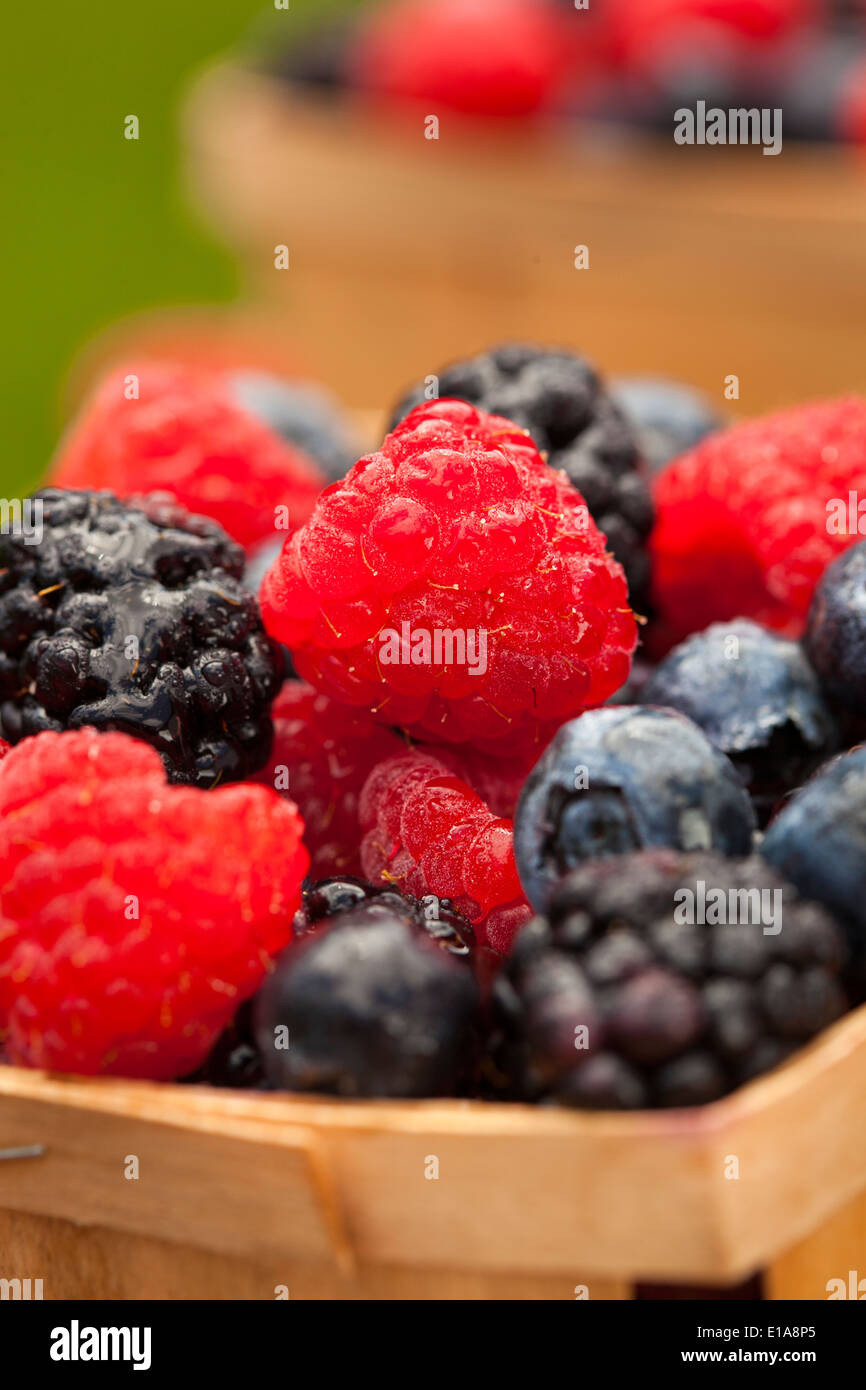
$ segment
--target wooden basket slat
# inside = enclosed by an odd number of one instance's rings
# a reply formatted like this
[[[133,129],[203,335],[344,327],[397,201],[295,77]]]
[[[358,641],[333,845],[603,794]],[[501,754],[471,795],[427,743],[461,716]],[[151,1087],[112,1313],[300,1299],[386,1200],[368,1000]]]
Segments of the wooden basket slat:
[[[505,1276],[516,1270],[628,1282],[640,1279],[734,1282],[771,1262],[866,1190],[866,1006],[849,1015],[787,1064],[714,1105],[691,1111],[626,1114],[581,1114],[551,1109],[464,1102],[346,1102],[50,1076],[11,1068],[0,1069],[0,1145],[45,1143],[45,1158],[0,1165],[0,1207],[109,1227],[256,1261],[275,1257],[336,1266],[430,1268]],[[124,1156],[139,1154],[142,1177],[137,1183],[123,1179]],[[740,1162],[736,1181],[724,1176],[732,1155]],[[431,1156],[439,1162],[438,1179],[424,1177]]]

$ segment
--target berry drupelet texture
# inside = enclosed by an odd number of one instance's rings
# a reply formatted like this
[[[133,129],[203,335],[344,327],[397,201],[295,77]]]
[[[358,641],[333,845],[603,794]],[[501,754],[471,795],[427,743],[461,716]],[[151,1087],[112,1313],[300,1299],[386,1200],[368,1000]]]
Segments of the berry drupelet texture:
[[[122,731],[149,742],[161,754],[171,780],[207,787],[248,776],[266,762],[273,734],[268,708],[278,689],[283,657],[264,631],[255,598],[242,586],[243,552],[214,522],[187,514],[171,497],[156,495],[126,505],[110,494],[45,489],[33,498],[42,508],[44,535],[37,546],[14,534],[0,537],[0,734],[13,743],[37,732],[91,727]]]
[[[781,797],[804,781],[838,746],[836,722],[820,690],[818,680],[799,644],[786,640],[748,620],[716,624],[684,641],[656,668],[642,688],[643,703],[674,708],[694,721],[717,748],[730,757],[751,797],[760,824],[764,824]]]
[[[656,479],[657,524],[651,540],[655,602],[671,643],[716,621],[745,616],[794,638],[802,634],[813,591],[827,565],[858,538],[849,532],[845,515],[849,494],[866,491],[866,399],[850,397],[797,407],[721,431],[670,464]]]
[[[379,763],[406,751],[406,741],[361,711],[328,698],[298,680],[286,681],[273,706],[274,740],[270,758],[256,780],[287,795],[299,808],[306,825],[305,842],[311,856],[311,871],[316,878],[339,874],[356,875],[362,873],[360,853],[361,833],[358,813],[359,799],[365,780]]]
[[[478,1058],[480,1031],[480,990],[471,963],[471,929],[449,904],[408,899],[391,887],[379,892],[357,880],[335,880],[310,887],[296,923],[294,940],[280,958],[254,1004],[255,1035],[268,1078],[276,1088],[359,1097],[416,1097],[454,1095],[470,1084]]]
[[[11,1062],[62,1071],[170,1080],[201,1065],[241,1004],[257,990],[272,959],[287,944],[309,858],[301,842],[302,825],[295,808],[264,788],[244,785],[208,791],[167,785],[159,756],[145,744],[119,733],[43,733],[16,746],[0,765],[0,1037]]]
[[[552,468],[563,470],[582,497],[625,572],[632,608],[641,613],[647,612],[649,573],[647,541],[653,522],[653,506],[635,432],[589,362],[576,354],[513,343],[444,368],[438,376],[438,397],[465,399],[480,409],[507,418],[528,431]],[[425,385],[412,388],[393,411],[392,428],[427,397]]]
[[[49,479],[55,486],[78,489],[108,489],[120,497],[152,491],[170,492],[188,511],[211,517],[247,549],[273,537],[276,525],[296,527],[308,517],[326,477],[319,467],[296,446],[289,444],[239,402],[229,376],[192,365],[142,361],[107,376],[63,440]]]
[[[391,906],[413,919],[416,925],[444,950],[460,956],[474,956],[477,943],[476,935],[468,919],[457,910],[450,899],[431,894],[418,898],[402,893],[392,884],[377,885],[356,876],[340,875],[307,882],[302,891],[302,900],[293,922],[293,933],[296,938],[316,929],[340,913],[353,909],[362,903],[374,901],[381,906]]]
[[[535,918],[520,935],[494,989],[496,1020],[490,1071],[495,1085],[520,1099],[547,1099],[581,1109],[622,1109],[690,1106],[710,1102],[778,1064],[844,1012],[845,996],[839,979],[846,955],[842,934],[821,907],[805,901],[760,859],[728,860],[716,855],[649,851],[588,863],[560,883],[551,897],[547,918]]]
[[[376,453],[359,461],[343,481],[323,493],[309,522],[291,537],[261,588],[262,612],[270,634],[290,647],[298,673],[315,687],[421,739],[522,752],[543,746],[563,719],[607,699],[626,679],[638,635],[622,570],[610,555],[582,499],[565,478],[545,465],[529,436],[508,421],[457,401],[435,401],[413,410]]]
[[[514,864],[511,820],[497,817],[473,790],[427,751],[417,750],[381,763],[370,775],[361,795],[360,818],[364,836],[360,853],[365,875],[375,882],[387,881],[418,897],[431,893],[447,898],[470,920],[482,942],[504,953],[529,914]]]
[[[418,750],[421,754],[428,753],[444,765],[474,791],[498,817],[513,819],[519,795],[535,760],[534,756],[520,756],[515,753],[506,758],[476,749],[467,744],[455,745],[419,745]]]
[[[530,774],[519,799],[514,826],[514,850],[522,887],[536,912],[545,912],[560,878],[585,860],[659,846],[685,850],[713,849],[730,856],[743,856],[750,852],[756,819],[750,801],[733,765],[692,721],[672,710],[642,705],[610,707],[590,712],[563,726]]]

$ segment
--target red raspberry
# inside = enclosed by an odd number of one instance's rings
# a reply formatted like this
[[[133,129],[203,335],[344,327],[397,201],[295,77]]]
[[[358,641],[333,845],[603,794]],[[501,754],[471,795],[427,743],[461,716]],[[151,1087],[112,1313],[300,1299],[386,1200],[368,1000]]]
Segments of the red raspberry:
[[[235,403],[221,374],[195,367],[155,362],[144,362],[112,373],[105,379],[62,444],[51,474],[51,482],[61,488],[107,490],[122,498],[153,491],[171,492],[189,511],[215,519],[235,539],[247,548],[274,537],[278,506],[286,506],[292,528],[306,520],[325,481],[315,464]],[[138,398],[127,399],[129,378],[138,379]]]
[[[641,71],[663,70],[678,58],[687,64],[690,53],[721,57],[738,50],[743,61],[804,28],[819,13],[815,0],[611,0],[604,16],[613,50],[629,67]]]
[[[742,615],[793,637],[802,632],[813,589],[829,562],[859,537],[848,532],[849,493],[866,499],[866,399],[852,397],[791,409],[717,433],[669,465],[656,482],[657,525],[651,541],[657,604],[674,640],[717,621]]]
[[[85,730],[42,734],[18,744],[0,764],[0,1034],[11,1062],[61,1071],[168,1079],[187,1074],[201,1063],[241,1002],[256,991],[273,957],[287,944],[308,858],[300,839],[303,826],[295,808],[264,788],[244,785],[209,791],[167,785],[159,754],[128,735]]]
[[[840,100],[837,120],[841,137],[866,147],[866,62],[857,65],[846,81]]]
[[[537,759],[537,749],[528,757],[503,759],[473,748],[466,744],[451,746],[421,747],[418,752],[429,753],[469,786],[491,809],[498,817],[513,818],[517,802],[524,783]]]
[[[496,117],[526,116],[551,104],[562,81],[565,60],[564,45],[569,32],[554,7],[531,0],[398,0],[367,18],[350,59],[350,78],[358,85],[393,98],[422,102],[467,114]]]
[[[419,750],[384,761],[372,772],[363,789],[360,806],[361,826],[366,832],[360,849],[364,873],[373,882],[390,881],[417,898],[431,893],[450,899],[478,931],[480,940],[505,953],[518,930],[532,914],[523,894],[514,861],[512,820],[497,817],[474,792],[436,758]]]
[[[405,740],[375,722],[364,712],[339,704],[299,681],[286,681],[272,708],[274,735],[273,751],[267,768],[254,779],[287,794],[297,804],[305,824],[305,842],[311,857],[310,871],[314,878],[362,874],[358,804],[363,784],[374,767],[385,759],[406,751]]]
[[[501,749],[541,748],[564,720],[603,702],[626,680],[637,637],[622,568],[613,560],[582,499],[562,474],[548,469],[528,435],[503,418],[486,414],[465,402],[442,400],[416,406],[376,453],[360,460],[343,481],[323,492],[309,522],[289,540],[261,586],[262,613],[270,633],[291,647],[298,672],[315,686],[421,738]]]

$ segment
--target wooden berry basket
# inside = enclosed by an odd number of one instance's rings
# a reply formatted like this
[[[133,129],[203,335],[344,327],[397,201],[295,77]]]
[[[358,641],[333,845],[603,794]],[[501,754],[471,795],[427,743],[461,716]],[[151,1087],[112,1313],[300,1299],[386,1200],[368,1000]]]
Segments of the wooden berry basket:
[[[121,1081],[96,1081],[0,1067],[0,1150],[38,1146],[42,1156],[0,1160],[0,1279],[41,1279],[46,1299],[629,1299],[639,1281],[733,1285],[761,1270],[767,1298],[824,1299],[829,1281],[866,1276],[866,1006],[845,1017],[782,1067],[707,1108],[652,1113],[598,1114],[470,1102],[349,1102]],[[718,392],[727,373],[739,374],[743,410],[866,385],[866,176],[840,153],[787,152],[771,162],[750,151],[700,162],[672,146],[577,152],[564,131],[499,140],[469,130],[428,143],[344,102],[322,104],[241,72],[223,68],[206,75],[193,95],[187,126],[196,187],[224,235],[242,249],[256,297],[283,304],[309,368],[356,406],[391,400],[402,383],[505,336],[579,342],[620,371],[654,368]],[[273,246],[290,245],[291,270],[273,269]],[[573,247],[589,245],[591,271],[573,270]]]
[[[187,161],[195,195],[217,233],[241,254],[252,299],[282,309],[307,368],[354,406],[389,404],[404,385],[497,341],[518,338],[576,345],[617,373],[648,370],[690,381],[721,401],[727,376],[739,377],[739,411],[747,415],[805,399],[866,389],[866,159],[844,148],[785,145],[779,157],[765,158],[759,148],[685,148],[658,137],[619,135],[570,123],[497,133],[442,115],[439,140],[425,140],[423,112],[375,111],[346,96],[315,97],[271,79],[224,66],[205,73],[191,94],[185,121]],[[289,269],[275,269],[274,248],[289,249]],[[574,269],[577,245],[589,250],[589,269]]]
[[[0,1067],[0,1148],[43,1145],[43,1156],[0,1161],[0,1278],[42,1278],[45,1299],[566,1299],[629,1299],[638,1280],[732,1285],[761,1269],[767,1298],[824,1299],[829,1281],[866,1273],[866,1006],[848,1015],[781,1068],[706,1108],[681,1111],[597,1114],[476,1102],[348,1102],[145,1083],[70,1078]]]

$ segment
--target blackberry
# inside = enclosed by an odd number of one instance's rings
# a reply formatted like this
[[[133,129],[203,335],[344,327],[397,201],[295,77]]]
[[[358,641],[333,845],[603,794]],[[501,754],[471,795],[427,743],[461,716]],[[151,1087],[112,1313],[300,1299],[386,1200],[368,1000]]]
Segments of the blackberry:
[[[22,536],[0,536],[0,734],[12,743],[44,730],[60,731],[85,726],[118,730],[147,741],[161,754],[171,781],[209,787],[220,781],[240,780],[262,767],[269,755],[272,731],[268,710],[279,684],[281,654],[264,632],[255,598],[240,584],[245,554],[213,521],[190,515],[171,498],[157,494],[125,503],[109,493],[47,489],[33,495],[44,511],[41,543],[30,546]]]
[[[529,775],[519,799],[514,822],[514,851],[520,882],[535,912],[545,912],[560,878],[587,859],[658,847],[686,850],[712,849],[733,856],[749,854],[756,820],[749,798],[730,760],[717,750],[693,722],[676,712],[647,705],[607,707],[590,711],[562,727]]]
[[[438,397],[464,399],[493,414],[502,415],[527,430],[552,467],[562,469],[582,495],[592,515],[627,575],[631,605],[639,612],[648,613],[649,562],[646,545],[654,516],[651,496],[635,434],[590,362],[576,354],[513,343],[447,367],[438,375]],[[389,428],[393,429],[412,408],[428,397],[426,386],[413,387],[395,407]]]
[[[779,636],[744,618],[728,623],[717,623],[685,640],[655,669],[641,691],[644,703],[672,707],[693,720],[717,748],[730,757],[752,798],[759,824],[765,824],[774,807],[786,793],[802,783],[838,746],[836,723],[800,645]]]
[[[271,1089],[265,1077],[261,1057],[252,1035],[251,1003],[247,1001],[240,1009],[232,1025],[223,1032],[203,1066],[193,1073],[183,1078],[184,1084],[208,1084],[219,1088],[253,1090],[267,1090]]]
[[[254,1002],[254,1032],[268,1078],[276,1088],[359,1097],[425,1097],[463,1093],[472,1083],[479,1053],[480,991],[470,958],[472,929],[451,908],[435,899],[416,901],[388,888],[378,890],[358,879],[329,879],[308,888],[295,925],[296,934]]]
[[[847,957],[842,934],[822,908],[809,902],[757,857],[736,861],[715,855],[657,850],[590,862],[563,880],[553,894],[547,918],[534,918],[519,936],[494,989],[490,1071],[508,1096],[590,1109],[628,1109],[690,1106],[710,1102],[781,1062],[845,1011],[846,1003],[839,976]]]
[[[451,900],[430,894],[418,899],[402,893],[395,886],[378,886],[351,875],[329,877],[304,886],[301,905],[293,920],[293,935],[298,936],[315,929],[323,922],[362,903],[374,901],[381,906],[393,906],[396,910],[411,916],[418,927],[426,932],[437,945],[454,955],[471,956],[476,948],[476,937],[471,924],[454,906]]]

